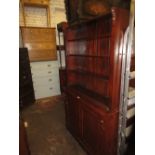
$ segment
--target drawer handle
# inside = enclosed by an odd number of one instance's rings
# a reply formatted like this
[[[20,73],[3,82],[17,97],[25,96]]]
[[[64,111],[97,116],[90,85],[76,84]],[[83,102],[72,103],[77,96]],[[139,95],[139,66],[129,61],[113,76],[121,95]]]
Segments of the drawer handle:
[[[51,90],[54,88],[49,88]]]
[[[49,81],[52,81],[52,79],[49,79]]]
[[[51,65],[48,65],[48,67],[51,67]]]
[[[48,73],[52,73],[50,70]]]
[[[78,99],[80,99],[80,96],[75,97]]]

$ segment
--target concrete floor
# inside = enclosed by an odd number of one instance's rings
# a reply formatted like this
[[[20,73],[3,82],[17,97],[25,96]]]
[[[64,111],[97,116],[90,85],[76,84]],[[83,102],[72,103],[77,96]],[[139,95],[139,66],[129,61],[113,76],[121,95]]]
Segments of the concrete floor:
[[[22,111],[22,115],[24,120],[29,123],[27,128],[26,128],[29,146],[31,153],[31,155],[87,155],[77,142],[72,136],[66,128],[65,125],[65,115],[63,99],[62,97],[54,97],[54,98],[41,101],[34,104],[28,107]]]

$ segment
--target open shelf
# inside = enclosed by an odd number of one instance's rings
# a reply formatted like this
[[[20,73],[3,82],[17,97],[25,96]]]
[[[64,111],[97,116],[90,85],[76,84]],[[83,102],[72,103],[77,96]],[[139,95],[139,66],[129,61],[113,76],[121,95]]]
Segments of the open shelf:
[[[86,41],[84,40],[88,41],[98,39],[110,38],[112,36],[109,34],[107,35],[99,36],[91,38],[92,37],[85,37],[73,39],[69,39],[67,40],[71,42],[78,41]]]
[[[109,55],[105,55],[101,56],[95,55],[81,54],[69,54],[65,56],[70,56],[83,57],[88,57],[101,58],[109,57]]]
[[[110,99],[109,97],[106,97],[99,94],[98,93],[94,93],[94,92],[87,89],[80,85],[69,85],[68,87],[69,89],[77,92],[78,93],[79,92],[81,96],[83,94],[95,102],[92,103],[96,102],[94,103],[99,104],[107,107],[104,108],[109,109]]]
[[[79,74],[87,76],[89,76],[89,75],[93,77],[102,79],[108,81],[109,79],[109,77],[107,76],[105,76],[97,74],[87,71],[82,70],[78,69],[80,70],[67,70],[67,72],[70,72]]]

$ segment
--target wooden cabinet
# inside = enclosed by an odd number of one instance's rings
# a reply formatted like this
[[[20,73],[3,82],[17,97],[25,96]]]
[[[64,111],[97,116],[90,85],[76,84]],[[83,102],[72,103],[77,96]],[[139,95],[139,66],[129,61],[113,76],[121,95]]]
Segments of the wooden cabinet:
[[[28,27],[21,27],[23,40],[24,46],[28,48],[29,52],[29,55],[30,61],[42,61],[51,60],[55,60],[57,59],[56,46],[56,39],[55,28],[46,28]]]
[[[68,127],[70,131],[78,140],[83,146],[89,155],[117,155],[118,137],[118,127],[120,99],[120,93],[122,66],[122,59],[124,54],[122,49],[123,45],[123,38],[127,28],[129,21],[129,13],[127,10],[118,8],[112,8],[111,13],[89,21],[78,24],[73,25],[66,28],[65,35],[66,59],[67,87],[66,89],[68,102],[66,102],[66,119]]]
[[[28,105],[33,103],[35,100],[34,95],[34,91],[32,82],[32,78],[31,74],[30,65],[28,54],[28,50],[25,48],[19,48],[19,102],[20,108],[22,108]]]
[[[82,122],[82,128],[83,126],[82,133],[82,137],[83,141],[86,146],[88,150],[91,155],[98,155],[105,154],[105,135],[105,131],[104,131],[106,127],[104,120],[104,118],[97,113],[90,109],[89,108],[88,106],[83,106],[82,109],[82,117],[83,115]]]
[[[61,68],[63,67],[59,68],[59,72],[60,84],[61,93],[65,92],[66,86],[67,86],[66,73],[66,68]]]
[[[66,113],[66,123],[67,127],[72,134],[79,142],[85,149],[87,151],[89,155],[113,155],[113,153],[116,153],[116,146],[115,148],[116,140],[116,135],[114,136],[117,130],[116,131],[117,127],[116,121],[118,116],[116,112],[112,114],[107,111],[105,107],[102,106],[102,102],[97,104],[93,102],[93,98],[87,96],[83,94],[84,93],[76,90],[78,89],[72,87],[67,92],[67,101],[65,105]],[[110,123],[107,122],[110,121]]]
[[[80,137],[80,122],[79,115],[80,117],[79,112],[80,109],[79,105],[80,107],[79,103],[80,104],[76,96],[72,94],[71,93],[68,97],[68,127],[72,134],[78,138]]]

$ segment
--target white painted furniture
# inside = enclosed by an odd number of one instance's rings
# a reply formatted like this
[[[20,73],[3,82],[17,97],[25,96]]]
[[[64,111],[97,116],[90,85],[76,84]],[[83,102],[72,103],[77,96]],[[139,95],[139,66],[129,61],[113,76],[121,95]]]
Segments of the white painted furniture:
[[[58,61],[44,61],[40,62],[31,62],[31,68],[33,84],[34,88],[35,96],[36,99],[44,98],[52,96],[60,95],[60,90],[59,73],[59,69],[58,71],[59,66]]]

